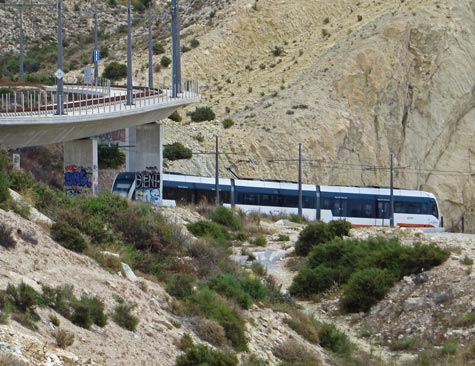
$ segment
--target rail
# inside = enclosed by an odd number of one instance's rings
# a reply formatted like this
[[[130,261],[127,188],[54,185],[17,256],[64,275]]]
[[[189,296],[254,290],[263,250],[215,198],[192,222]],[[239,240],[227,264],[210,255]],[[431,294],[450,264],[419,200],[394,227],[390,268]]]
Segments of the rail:
[[[65,84],[64,89],[65,100],[64,105],[64,115],[83,115],[105,113],[144,107],[184,99],[192,99],[199,96],[199,85],[198,81],[184,80],[181,86],[181,91],[174,98],[171,93],[171,87],[163,85],[157,88],[133,87],[133,104],[125,104],[127,97],[127,86],[113,86],[107,84],[95,86],[91,85]],[[0,119],[16,117],[51,117],[57,115],[57,95],[55,87],[28,86],[28,90],[0,94]]]

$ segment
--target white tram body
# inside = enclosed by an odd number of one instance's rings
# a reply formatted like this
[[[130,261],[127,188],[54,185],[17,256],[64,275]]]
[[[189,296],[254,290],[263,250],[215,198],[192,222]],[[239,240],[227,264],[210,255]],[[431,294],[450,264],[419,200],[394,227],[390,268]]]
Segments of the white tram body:
[[[343,219],[351,222],[353,226],[390,226],[390,189],[379,187],[322,186],[302,184],[302,213],[309,221],[321,220],[326,222]],[[299,188],[297,183],[293,182],[219,178],[219,202],[228,207],[235,207],[246,212],[289,215],[298,213],[299,199]],[[393,189],[394,211],[394,225],[402,227],[440,227],[439,207],[436,198],[432,193],[414,190]],[[204,201],[214,204],[216,195],[216,183],[215,178],[166,173],[162,177],[162,196],[160,202],[181,204],[182,203],[198,203]],[[136,173],[119,173],[114,182],[112,190],[129,199],[136,199]]]

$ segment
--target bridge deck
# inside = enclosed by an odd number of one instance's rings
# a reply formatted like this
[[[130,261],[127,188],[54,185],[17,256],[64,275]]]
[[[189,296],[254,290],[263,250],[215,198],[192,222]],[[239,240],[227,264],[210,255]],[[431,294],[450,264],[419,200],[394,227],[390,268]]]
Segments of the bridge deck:
[[[116,87],[110,88],[96,87],[80,88],[76,86],[64,86],[64,92],[73,95],[64,104],[64,114],[56,115],[57,105],[52,103],[41,105],[41,99],[36,103],[30,103],[26,109],[23,104],[20,108],[16,103],[8,108],[0,109],[0,145],[12,148],[40,145],[68,141],[93,136],[123,128],[135,126],[158,121],[168,117],[178,107],[200,101],[198,84],[194,82],[187,82],[182,90],[176,97],[172,97],[169,89],[159,89],[137,88],[133,89],[133,105],[126,105],[126,89]]]

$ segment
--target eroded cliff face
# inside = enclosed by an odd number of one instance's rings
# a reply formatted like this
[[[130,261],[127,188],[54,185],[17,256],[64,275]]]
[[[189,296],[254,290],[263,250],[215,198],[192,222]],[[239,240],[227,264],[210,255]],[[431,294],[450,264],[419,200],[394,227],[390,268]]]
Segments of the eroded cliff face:
[[[213,122],[193,123],[184,114],[195,106],[179,113],[185,118],[181,124],[165,120],[165,143],[180,141],[196,152],[207,152],[211,154],[195,154],[191,160],[169,163],[168,170],[214,176],[214,135],[220,136],[220,174],[255,178],[297,180],[298,143],[302,144],[305,182],[319,184],[389,185],[389,155],[394,157],[395,185],[404,188],[429,190],[438,196],[446,226],[459,228],[464,215],[466,229],[475,230],[474,168],[471,161],[475,158],[473,113],[475,77],[475,2],[471,0],[298,0],[208,0],[200,2],[200,9],[193,0],[181,0],[182,16],[182,45],[187,45],[192,38],[199,39],[200,46],[182,54],[183,77],[202,81],[203,105],[211,106],[218,116]],[[142,26],[134,29],[134,84],[147,84],[147,54],[146,45],[146,32]],[[126,60],[125,43],[115,40],[110,45],[115,60]],[[162,68],[153,75],[157,82],[170,75],[170,68]],[[225,130],[220,123],[226,118],[233,118],[234,126]],[[67,77],[81,76],[81,71],[69,73]],[[100,62],[100,72],[111,59]],[[159,64],[161,55],[156,55],[153,63]],[[69,8],[73,8],[74,1],[66,1]]]
[[[326,184],[389,185],[389,158],[394,154],[395,186],[432,191],[438,197],[446,226],[460,228],[461,217],[465,215],[465,229],[475,230],[473,161],[475,149],[474,135],[475,35],[474,1],[464,0],[384,2],[361,1],[359,7],[349,0],[329,3],[310,1],[259,1],[257,12],[242,0],[233,4],[238,10],[218,27],[203,34],[203,48],[193,54],[185,54],[183,62],[186,75],[204,80],[203,104],[212,105],[221,120],[228,116],[236,122],[232,128],[224,130],[218,122],[187,125],[184,129],[172,123],[165,131],[182,131],[166,137],[167,142],[181,137],[195,150],[212,149],[214,133],[220,136],[222,151],[235,153],[221,156],[222,174],[228,174],[227,167],[239,176],[296,180],[296,161],[274,162],[283,159],[297,159],[298,144],[302,143],[304,162],[304,180],[309,183]],[[171,163],[172,170],[190,170],[203,174],[214,174],[214,157],[201,155],[188,162]],[[275,58],[270,51],[281,44],[285,53]],[[199,134],[206,138],[201,144],[195,140]]]

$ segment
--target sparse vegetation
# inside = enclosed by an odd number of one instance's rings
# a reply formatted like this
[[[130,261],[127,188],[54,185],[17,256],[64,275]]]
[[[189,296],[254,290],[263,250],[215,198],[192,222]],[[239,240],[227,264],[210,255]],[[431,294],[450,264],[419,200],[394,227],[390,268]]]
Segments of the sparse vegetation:
[[[230,118],[227,118],[223,120],[222,124],[225,129],[227,129],[233,126],[234,125],[234,121]]]
[[[227,366],[238,366],[238,359],[234,356],[230,356],[218,350],[214,350],[202,344],[189,347],[185,350],[185,355],[181,355],[177,357],[176,362],[176,366],[196,366],[200,365]]]
[[[271,51],[272,55],[276,57],[281,56],[283,55],[284,51],[284,49],[283,48],[279,46],[275,46]]]
[[[136,307],[136,304],[129,304],[124,301],[121,297],[116,297],[117,304],[114,309],[112,316],[113,321],[117,324],[123,328],[128,330],[134,332],[139,322],[139,318],[130,312]]]

